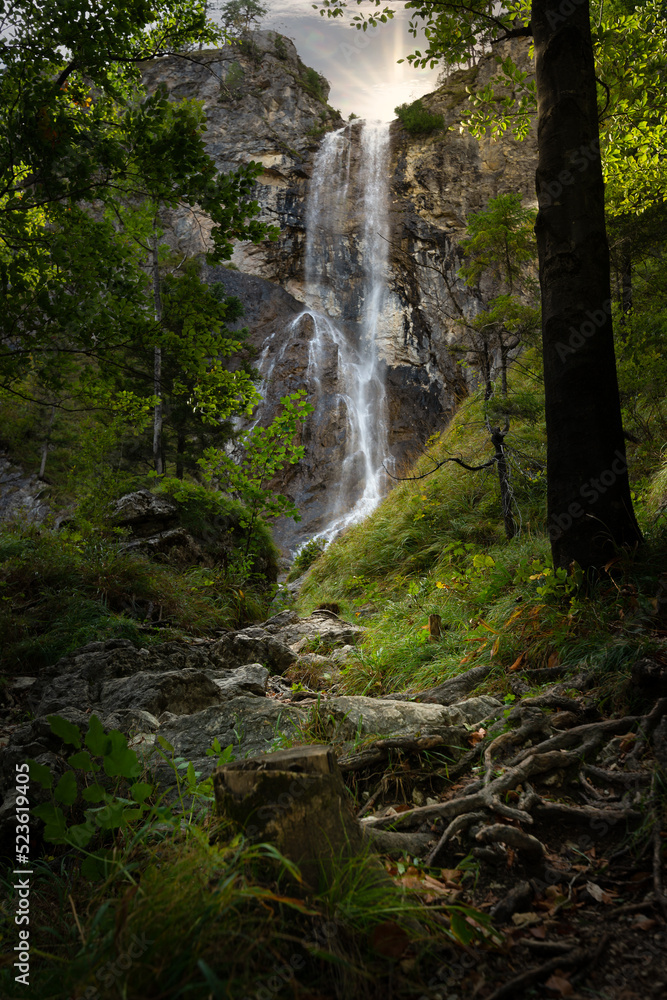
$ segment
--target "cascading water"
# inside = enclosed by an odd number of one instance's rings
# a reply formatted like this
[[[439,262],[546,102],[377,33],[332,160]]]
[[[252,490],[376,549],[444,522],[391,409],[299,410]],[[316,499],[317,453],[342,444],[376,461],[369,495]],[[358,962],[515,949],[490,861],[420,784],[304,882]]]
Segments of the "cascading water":
[[[318,391],[313,425],[324,425],[333,408],[338,411],[340,426],[345,428],[341,463],[318,537],[330,540],[343,528],[360,520],[376,507],[386,490],[386,476],[382,466],[388,457],[386,394],[378,361],[377,336],[387,286],[388,252],[387,164],[389,144],[389,125],[363,123],[357,155],[353,155],[352,124],[326,136],[315,160],[307,208],[306,271],[306,310],[293,322],[290,334],[299,331],[306,322],[311,330],[308,352],[307,383],[321,389],[321,374],[327,370],[327,384],[336,386],[336,393]],[[341,246],[344,239],[357,245],[357,274],[350,274]],[[344,324],[335,320],[342,316],[349,320]]]

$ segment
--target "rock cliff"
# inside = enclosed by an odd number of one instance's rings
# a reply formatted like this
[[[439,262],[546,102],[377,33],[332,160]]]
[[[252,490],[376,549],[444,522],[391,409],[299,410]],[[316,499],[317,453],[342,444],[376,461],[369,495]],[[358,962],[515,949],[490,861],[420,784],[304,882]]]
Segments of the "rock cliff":
[[[509,137],[477,140],[458,126],[467,109],[467,88],[483,87],[496,72],[496,55],[504,56],[511,45],[512,56],[529,69],[528,45],[522,39],[501,44],[472,69],[455,73],[422,102],[431,111],[443,115],[445,128],[427,135],[410,135],[397,120],[392,123],[387,183],[389,203],[389,284],[377,329],[378,371],[385,383],[389,450],[397,465],[417,454],[424,441],[445,426],[459,398],[467,392],[466,380],[450,349],[460,335],[447,286],[459,288],[466,311],[474,314],[495,289],[490,285],[478,291],[465,290],[455,275],[461,259],[459,244],[469,213],[483,207],[491,196],[521,191],[527,204],[534,202],[535,132],[522,144]],[[190,62],[166,58],[145,67],[148,87],[165,84],[172,97],[193,96],[203,100],[208,119],[207,143],[222,171],[252,159],[265,165],[255,193],[265,219],[280,225],[280,239],[257,246],[238,245],[232,267],[211,268],[210,280],[219,280],[247,306],[245,319],[258,352],[265,396],[261,419],[269,420],[283,394],[305,387],[314,403],[320,394],[335,394],[336,352],[326,358],[316,381],[308,371],[308,354],[312,336],[307,322],[293,323],[308,298],[306,266],[306,230],[314,161],[325,133],[345,126],[338,113],[327,105],[328,83],[303,65],[291,41],[269,30],[223,50],[195,54]],[[339,406],[320,406],[318,419],[304,429],[305,461],[289,469],[279,485],[291,495],[303,513],[302,523],[278,526],[278,542],[288,550],[327,524],[327,490],[338,474],[345,454],[345,429]],[[341,225],[332,266],[335,286],[325,308],[350,338],[357,337],[364,292],[359,280],[361,213],[358,187],[351,183],[346,204],[340,205]],[[172,219],[174,241],[182,252],[201,253],[206,247],[206,221],[183,214]],[[362,153],[360,123],[346,125],[350,176],[354,178]]]

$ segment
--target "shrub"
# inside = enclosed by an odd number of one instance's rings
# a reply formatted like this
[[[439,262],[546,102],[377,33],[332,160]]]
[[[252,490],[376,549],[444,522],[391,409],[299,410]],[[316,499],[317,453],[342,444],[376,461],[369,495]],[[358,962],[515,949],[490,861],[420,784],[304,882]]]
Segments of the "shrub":
[[[305,572],[322,554],[326,548],[327,542],[319,538],[312,538],[299,550],[295,558],[288,576],[288,581],[295,580]]]
[[[426,134],[445,128],[443,114],[435,114],[429,111],[423,104],[420,98],[409,104],[403,104],[396,107],[395,112],[405,129],[412,134]]]

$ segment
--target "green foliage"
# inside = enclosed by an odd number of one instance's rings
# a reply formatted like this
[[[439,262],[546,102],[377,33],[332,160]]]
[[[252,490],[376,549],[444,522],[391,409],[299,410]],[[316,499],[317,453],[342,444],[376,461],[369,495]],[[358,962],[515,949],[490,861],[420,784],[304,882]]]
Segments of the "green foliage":
[[[232,36],[238,33],[243,33],[259,26],[262,19],[268,12],[268,8],[256,0],[228,0],[220,6],[220,21],[224,30],[228,35]]]
[[[209,447],[198,461],[208,482],[219,482],[221,489],[241,499],[245,510],[241,522],[247,533],[248,540],[247,553],[254,527],[258,520],[287,516],[299,521],[300,516],[292,501],[285,496],[273,492],[269,485],[278,470],[303,458],[304,447],[297,443],[297,433],[302,422],[313,407],[305,401],[305,389],[281,398],[281,411],[267,428],[259,425],[238,434],[237,443],[242,452],[241,462],[237,461],[223,450]]]
[[[146,825],[157,820],[168,821],[171,817],[170,810],[147,803],[154,791],[153,786],[138,779],[142,769],[135,752],[128,748],[126,737],[116,729],[105,733],[97,716],[92,714],[87,732],[84,737],[78,727],[59,716],[48,716],[52,732],[80,752],[65,756],[66,768],[55,785],[51,769],[29,759],[31,781],[49,791],[49,801],[33,807],[32,813],[44,822],[43,838],[49,843],[68,845],[84,853],[81,869],[83,875],[94,880],[108,877],[117,861],[110,847],[110,837],[140,822],[135,837],[145,835]],[[80,750],[84,743],[88,750]]]
[[[0,85],[0,180],[2,184],[0,279],[5,307],[0,318],[0,392],[70,413],[84,408],[116,413],[138,424],[155,404],[153,379],[146,367],[146,349],[180,334],[180,361],[187,366],[191,385],[202,386],[193,406],[210,416],[214,394],[228,410],[249,405],[253,397],[247,371],[232,376],[221,361],[203,353],[221,330],[220,302],[216,316],[200,284],[204,307],[197,331],[191,322],[161,326],[145,265],[155,234],[157,206],[198,205],[212,220],[210,259],[220,261],[230,258],[234,239],[259,240],[276,232],[253,219],[259,209],[251,194],[259,166],[252,163],[229,175],[218,174],[204,144],[206,118],[200,101],[169,102],[164,88],[149,96],[141,88],[140,62],[145,59],[187,49],[199,41],[216,41],[221,35],[206,18],[204,5],[194,0],[135,3],[119,11],[103,6],[93,12],[73,0],[64,4],[11,4],[4,13],[2,45],[4,71]],[[187,269],[175,298],[194,295],[195,274]],[[201,343],[208,320],[213,322],[208,344]],[[185,392],[187,378],[175,379]]]
[[[323,89],[324,79],[315,69],[306,66],[299,61],[299,78],[304,89],[321,103],[326,104],[326,96]]]
[[[458,272],[470,287],[476,285],[484,272],[490,270],[496,272],[498,278],[502,280],[510,292],[527,265],[536,259],[536,247],[534,229],[536,210],[522,207],[522,194],[508,193],[490,199],[485,208],[469,215],[466,221],[466,236],[461,244],[465,254],[465,262]]]
[[[444,129],[444,119],[442,115],[430,112],[424,105],[420,98],[409,104],[404,103],[394,109],[402,125],[412,135],[423,135]]]
[[[0,609],[1,663],[5,671],[30,673],[89,642],[117,638],[128,639],[141,645],[184,635],[201,636],[264,614],[273,591],[266,580],[275,578],[277,553],[267,528],[255,521],[250,538],[240,522],[247,514],[238,502],[212,494],[202,500],[203,487],[193,487],[183,505],[183,522],[200,536],[210,564],[193,567],[150,563],[145,557],[121,551],[119,536],[93,523],[53,532],[45,528],[6,526],[0,534]],[[180,496],[187,491],[178,480]]]
[[[318,538],[313,538],[302,546],[299,550],[295,558],[287,578],[289,582],[296,579],[308,570],[313,564],[322,554],[325,550],[327,543],[325,540]]]

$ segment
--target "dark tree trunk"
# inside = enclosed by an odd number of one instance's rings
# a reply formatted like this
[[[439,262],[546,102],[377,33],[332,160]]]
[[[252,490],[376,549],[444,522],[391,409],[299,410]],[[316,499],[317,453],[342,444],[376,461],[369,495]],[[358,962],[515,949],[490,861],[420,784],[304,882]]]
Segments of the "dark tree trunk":
[[[508,427],[503,431],[498,428],[491,428],[491,441],[494,448],[499,481],[504,526],[507,539],[511,540],[516,534],[517,529],[512,514],[512,500],[509,470],[504,449],[504,440]]]
[[[591,41],[588,0],[533,0],[532,19],[536,58],[539,159],[536,180],[539,209],[536,225],[541,289],[547,438],[547,485],[548,524],[555,566],[568,567],[574,560],[584,569],[602,566],[620,545],[633,545],[642,539],[631,504],[616,375],[611,314],[610,269],[604,217],[604,191],[600,157],[593,50]]]

